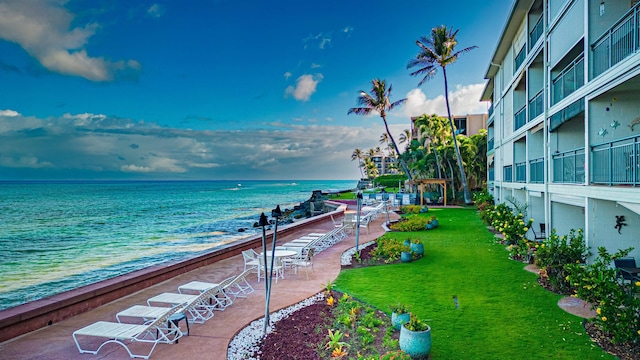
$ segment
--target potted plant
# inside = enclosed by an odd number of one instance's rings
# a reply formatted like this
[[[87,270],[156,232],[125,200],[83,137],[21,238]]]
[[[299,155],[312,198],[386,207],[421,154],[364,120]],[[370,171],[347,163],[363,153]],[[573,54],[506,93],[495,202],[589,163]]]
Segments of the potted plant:
[[[437,227],[438,227],[438,220],[435,216],[431,216],[431,219],[430,220],[434,228]]]
[[[427,230],[430,230],[434,228],[432,221],[433,220],[428,220],[425,227],[426,227]]]
[[[405,245],[402,247],[401,256],[401,262],[411,262],[412,258],[412,254],[411,249],[409,245]]]
[[[400,330],[401,326],[406,323],[410,321],[410,316],[409,309],[407,305],[399,302],[397,302],[388,306],[392,312],[391,321],[393,329]]]
[[[419,239],[414,239],[410,245],[411,251],[419,256],[422,256],[424,253],[424,247],[422,243],[421,243]]]
[[[409,322],[402,325],[399,340],[399,345],[401,350],[408,354],[414,359],[427,359],[432,346],[430,327],[423,321],[417,318],[414,314],[410,314]]]

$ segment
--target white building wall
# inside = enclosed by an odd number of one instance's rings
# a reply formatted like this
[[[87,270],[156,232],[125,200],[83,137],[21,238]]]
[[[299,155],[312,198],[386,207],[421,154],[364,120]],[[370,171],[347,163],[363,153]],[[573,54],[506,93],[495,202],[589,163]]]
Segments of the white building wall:
[[[640,234],[640,215],[635,213],[614,201],[609,201],[593,199],[589,203],[590,210],[589,221],[590,229],[588,239],[588,245],[592,247],[591,252],[596,255],[598,246],[602,246],[606,247],[609,253],[615,253],[617,250],[632,247],[635,249],[629,255],[640,259],[640,247],[638,241],[638,237]],[[624,216],[626,225],[621,227],[620,234],[615,227],[616,222],[616,216]]]

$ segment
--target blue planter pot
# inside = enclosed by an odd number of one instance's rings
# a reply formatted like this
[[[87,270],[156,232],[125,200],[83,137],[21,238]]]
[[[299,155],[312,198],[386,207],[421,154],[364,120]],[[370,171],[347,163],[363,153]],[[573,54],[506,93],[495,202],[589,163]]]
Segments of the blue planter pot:
[[[412,256],[411,252],[401,252],[401,262],[411,262],[412,258]]]
[[[434,228],[437,227],[438,227],[439,223],[438,224],[438,220],[432,220],[432,224]]]
[[[404,240],[403,245],[406,246],[410,246],[411,242],[410,240]]]
[[[433,224],[431,223],[427,223],[426,225],[426,229],[429,230],[433,229]]]
[[[413,243],[411,245],[411,251],[421,256],[424,254],[424,247],[422,243],[417,243],[419,244]]]
[[[398,314],[394,312],[393,314],[392,312],[391,320],[393,328],[397,330],[400,330],[402,325],[410,321],[410,315],[411,314],[407,313]]]
[[[409,330],[404,326],[402,326],[400,331],[399,344],[401,350],[410,355],[412,359],[427,359],[432,346],[430,327],[424,331],[413,331]]]

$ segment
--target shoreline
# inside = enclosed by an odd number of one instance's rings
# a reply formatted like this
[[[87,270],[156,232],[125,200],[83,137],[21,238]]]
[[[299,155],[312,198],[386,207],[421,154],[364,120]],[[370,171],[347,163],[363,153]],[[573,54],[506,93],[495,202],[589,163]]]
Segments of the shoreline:
[[[56,295],[20,305],[0,311],[0,342],[49,326],[71,317],[96,308],[118,299],[180,275],[239,254],[243,251],[261,244],[261,235],[254,235],[222,246],[205,254],[181,261],[176,261],[143,269],[68,291]],[[327,200],[328,206],[335,208],[335,210],[290,224],[284,226],[278,230],[278,236],[282,236],[314,223],[324,221],[332,215],[340,213],[345,205],[341,203]],[[267,230],[267,236],[273,234],[273,230]]]

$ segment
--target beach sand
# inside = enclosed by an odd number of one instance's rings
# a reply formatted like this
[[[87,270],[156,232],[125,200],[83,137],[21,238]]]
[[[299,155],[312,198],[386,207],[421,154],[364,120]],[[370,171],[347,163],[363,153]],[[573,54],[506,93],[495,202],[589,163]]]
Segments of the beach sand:
[[[117,312],[137,304],[146,304],[147,299],[164,292],[177,292],[178,286],[195,280],[209,282],[218,282],[228,277],[241,273],[243,269],[243,262],[241,254],[227,259],[196,269],[89,311],[80,314],[10,340],[0,343],[0,358],[5,359],[124,359],[130,358],[125,349],[115,344],[110,344],[101,349],[98,355],[80,354],[77,349],[72,337],[74,331],[97,321],[116,321],[115,316]],[[189,336],[182,337],[177,345],[159,344],[151,355],[151,359],[226,359],[228,344],[237,332],[254,320],[264,316],[265,306],[264,281],[257,282],[256,275],[251,274],[249,280],[255,291],[245,299],[239,298],[223,312],[215,312],[215,316],[204,324],[191,324]],[[270,313],[294,304],[323,290],[326,283],[336,279],[340,271],[340,256],[346,250],[355,246],[355,236],[351,233],[347,238],[320,253],[314,257],[314,271],[309,273],[308,281],[303,271],[296,275],[288,272],[285,279],[273,284],[270,306]],[[313,232],[327,232],[333,229],[333,224],[328,215],[324,221],[312,223],[278,238],[277,243],[283,243]],[[361,244],[381,236],[385,231],[382,226],[385,216],[379,216],[370,226],[370,231],[361,231],[359,240]],[[400,216],[390,212],[392,221]]]

